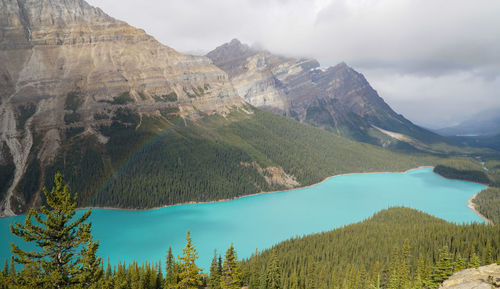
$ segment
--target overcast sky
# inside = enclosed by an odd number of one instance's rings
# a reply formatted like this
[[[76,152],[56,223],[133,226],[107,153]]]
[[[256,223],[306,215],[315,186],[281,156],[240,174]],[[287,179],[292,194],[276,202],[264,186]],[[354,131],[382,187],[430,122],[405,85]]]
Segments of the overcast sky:
[[[143,29],[164,44],[183,52],[203,54],[235,37],[251,45],[258,45],[278,54],[314,57],[325,67],[344,61],[365,75],[370,83],[395,110],[418,124],[433,127],[441,127],[454,124],[482,110],[500,106],[500,0],[119,0],[87,0],[93,5],[101,8],[110,15]]]

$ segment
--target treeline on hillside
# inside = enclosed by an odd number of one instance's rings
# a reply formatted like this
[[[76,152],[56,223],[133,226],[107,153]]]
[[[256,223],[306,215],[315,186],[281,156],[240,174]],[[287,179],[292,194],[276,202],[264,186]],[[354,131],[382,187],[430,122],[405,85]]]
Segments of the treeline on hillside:
[[[389,171],[402,171],[422,165],[430,165],[436,162],[435,158],[422,155],[407,155],[394,153],[378,147],[348,140],[328,132],[276,115],[248,107],[253,114],[235,112],[225,118],[218,116],[207,116],[195,122],[185,121],[174,116],[151,118],[139,116],[127,110],[122,110],[114,116],[112,126],[99,128],[100,132],[110,140],[105,144],[99,143],[96,137],[83,135],[72,136],[53,163],[43,174],[39,163],[33,160],[28,167],[27,176],[53,175],[57,171],[62,171],[73,190],[79,192],[79,203],[83,205],[123,207],[128,208],[146,208],[193,201],[209,201],[231,198],[266,191],[286,189],[278,184],[269,184],[253,163],[263,167],[282,167],[286,173],[295,177],[301,185],[309,185],[320,181],[329,176],[350,172]],[[17,189],[26,193],[26,198],[35,193],[39,185],[30,185],[37,177],[25,177]],[[49,185],[50,181],[45,180],[45,185]]]
[[[457,159],[445,160],[443,159],[438,162],[434,169],[434,172],[439,174],[444,177],[452,179],[462,180],[476,182],[484,184],[490,184],[491,181],[487,173],[481,165],[477,161],[470,159]]]
[[[500,256],[500,226],[481,224],[456,225],[414,210],[405,208],[392,208],[378,213],[368,220],[328,232],[288,240],[243,262],[244,282],[251,288],[259,288],[263,274],[274,255],[278,257],[282,277],[281,288],[391,288],[435,288],[452,273],[467,267],[475,267],[495,262]]]
[[[500,224],[500,160],[496,159],[491,159],[486,161],[485,166],[486,166],[488,175],[491,181],[490,186],[486,189],[482,191],[475,197],[473,201],[478,211],[487,218],[496,224]]]
[[[495,224],[500,224],[500,188],[496,187],[490,187],[478,194],[474,200],[475,205],[477,210],[484,216],[490,220]]]

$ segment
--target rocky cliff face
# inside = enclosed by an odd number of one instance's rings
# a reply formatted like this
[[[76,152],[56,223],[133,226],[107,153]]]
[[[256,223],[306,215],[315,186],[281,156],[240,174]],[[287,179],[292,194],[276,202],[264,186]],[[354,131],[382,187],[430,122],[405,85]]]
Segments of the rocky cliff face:
[[[319,63],[312,59],[295,59],[274,55],[269,52],[251,48],[235,39],[219,47],[207,54],[214,64],[227,72],[239,94],[248,102],[258,107],[280,114],[286,115],[307,123],[327,129],[341,135],[358,140],[386,146],[397,143],[403,142],[414,147],[420,142],[435,138],[438,136],[414,125],[402,116],[394,112],[368,83],[364,76],[344,63],[324,69],[319,67]],[[402,134],[403,138],[396,138],[390,133]]]
[[[82,0],[2,0],[0,7],[0,172],[7,172],[0,179],[0,194],[1,198],[0,215],[14,215],[17,206],[41,200],[27,200],[15,189],[26,171],[27,163],[35,159],[42,167],[52,162],[65,142],[64,130],[80,128],[87,134],[94,135],[104,144],[107,140],[95,127],[109,124],[117,110],[126,109],[140,115],[161,115],[161,109],[169,109],[184,118],[196,118],[199,114],[228,113],[235,106],[239,106],[243,103],[233,89],[226,73],[215,66],[207,58],[184,55],[158,42],[143,31],[113,18]],[[37,177],[43,179],[43,173]]]

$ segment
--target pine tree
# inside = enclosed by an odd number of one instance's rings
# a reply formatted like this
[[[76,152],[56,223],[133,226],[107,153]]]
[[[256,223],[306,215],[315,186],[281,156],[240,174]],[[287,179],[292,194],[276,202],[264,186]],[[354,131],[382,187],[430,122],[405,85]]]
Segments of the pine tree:
[[[478,268],[480,265],[480,260],[476,253],[474,251],[472,255],[472,257],[471,255],[469,266],[471,266],[475,268]]]
[[[269,261],[267,268],[267,286],[265,286],[269,289],[280,289],[281,287],[281,271],[277,254],[275,251],[272,251],[270,260]]]
[[[112,270],[109,257],[108,256],[107,262],[107,266],[105,274],[105,278],[106,280],[110,280],[111,277],[113,273]]]
[[[221,279],[222,271],[219,262],[220,258],[217,257],[217,253],[215,249],[214,252],[214,256],[211,263],[209,276],[207,284],[209,289],[220,289],[221,283]]]
[[[157,272],[155,284],[155,289],[159,289],[163,287],[162,285],[163,283],[163,276],[161,266],[161,261],[159,261],[157,265]]]
[[[1,273],[0,274],[0,289],[7,289],[8,287],[8,280],[9,268],[7,258],[5,261],[4,267]]]
[[[35,280],[38,285],[45,287],[61,288],[76,285],[87,285],[94,282],[100,277],[99,270],[92,266],[100,267],[101,259],[94,255],[98,247],[98,242],[93,242],[91,234],[91,224],[84,223],[90,216],[92,210],[89,210],[80,217],[73,221],[72,219],[75,213],[77,195],[72,197],[68,187],[65,183],[62,175],[58,172],[55,176],[55,187],[49,192],[44,188],[42,189],[49,207],[42,206],[40,215],[31,208],[23,224],[15,222],[11,229],[12,233],[28,242],[35,242],[40,249],[36,251],[23,251],[16,245],[11,242],[11,249],[16,263],[23,264],[31,269],[40,268],[40,280]],[[37,224],[32,223],[32,218],[36,220]],[[80,255],[76,252],[81,247]]]
[[[400,259],[397,247],[393,249],[392,259],[389,270],[390,270],[389,274],[389,278],[387,288],[390,289],[395,289],[399,288],[399,286],[401,278],[399,270],[399,265]]]
[[[492,264],[493,262],[492,248],[491,245],[490,241],[488,240],[484,251],[483,260],[482,264],[487,265]]]
[[[404,242],[403,247],[401,253],[401,258],[399,274],[400,276],[400,287],[403,288],[407,288],[410,278],[409,274],[410,274],[409,270],[410,264],[409,265],[409,260],[411,256],[410,251],[411,247],[407,238]]]
[[[5,259],[4,268],[3,266],[2,275],[6,277],[7,277],[9,273],[9,267],[7,259]]]
[[[187,244],[183,250],[183,255],[178,257],[180,264],[179,281],[176,288],[183,289],[188,289],[201,287],[202,283],[200,279],[201,275],[200,274],[201,269],[196,266],[195,262],[198,257],[194,245],[192,244],[192,240],[190,236],[190,232],[188,230],[186,237]]]
[[[259,280],[258,284],[259,284],[258,288],[261,289],[267,289],[267,272],[264,266],[262,266],[260,272],[259,276]]]
[[[177,283],[177,277],[176,266],[174,258],[171,247],[169,247],[166,259],[166,266],[165,285],[165,289],[171,289],[176,287]]]
[[[223,289],[236,289],[241,288],[241,275],[237,258],[237,254],[232,243],[226,252],[225,257],[222,268],[221,287]]]
[[[8,278],[10,283],[14,284],[17,278],[17,272],[16,272],[14,259],[15,258],[11,257],[10,267],[10,271],[9,276]],[[34,267],[39,268],[39,266],[38,265],[34,266],[36,265],[30,267]],[[37,274],[38,277],[38,272],[36,272]],[[35,278],[38,279],[40,278]]]
[[[454,268],[454,272],[457,272],[465,269],[465,260],[459,252],[457,255],[457,256]]]
[[[451,260],[452,259],[449,252],[448,251],[448,247],[446,246],[440,250],[439,255],[439,260],[436,265],[433,271],[431,278],[434,285],[438,285],[440,284],[448,278],[453,272],[453,264]]]
[[[81,262],[79,278],[79,284],[83,285],[86,288],[98,288],[102,286],[98,282],[103,279],[104,272],[102,266],[102,259],[96,256],[97,250],[99,245],[98,242],[93,242],[91,236],[87,242],[87,247],[81,250],[81,255],[80,262]]]

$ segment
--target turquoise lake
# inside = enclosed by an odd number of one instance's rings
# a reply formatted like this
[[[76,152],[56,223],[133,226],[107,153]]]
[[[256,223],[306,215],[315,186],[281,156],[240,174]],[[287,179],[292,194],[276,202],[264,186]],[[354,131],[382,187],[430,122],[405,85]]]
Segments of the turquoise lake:
[[[198,265],[207,271],[215,248],[222,256],[232,241],[240,258],[248,257],[256,250],[268,248],[279,242],[296,236],[329,230],[366,219],[378,211],[393,206],[405,206],[421,210],[437,217],[456,223],[483,222],[474,212],[467,207],[467,200],[473,195],[484,189],[484,185],[468,182],[446,179],[432,172],[432,168],[422,168],[403,173],[354,174],[334,177],[311,187],[281,192],[244,197],[234,200],[214,203],[181,205],[146,211],[131,211],[94,209],[91,217],[94,238],[100,240],[99,254],[106,261],[108,256],[113,264],[135,260],[139,262],[161,260],[163,265],[168,247],[172,246],[175,256],[181,254],[185,241],[186,230],[190,230],[199,255]],[[10,256],[9,242],[19,242],[20,239],[10,234],[9,227],[14,221],[23,222],[25,216],[0,219],[0,261]]]

